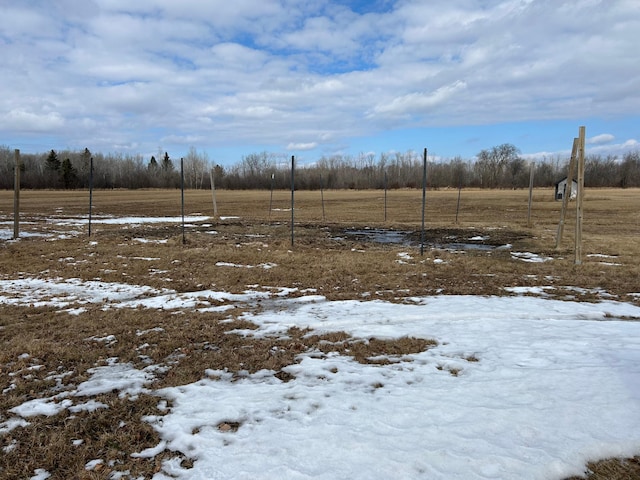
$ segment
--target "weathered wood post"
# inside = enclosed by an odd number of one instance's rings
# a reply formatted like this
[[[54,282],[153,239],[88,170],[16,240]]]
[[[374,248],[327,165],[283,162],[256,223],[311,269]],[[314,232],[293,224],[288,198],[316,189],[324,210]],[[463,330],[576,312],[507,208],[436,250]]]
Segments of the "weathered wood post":
[[[322,218],[323,222],[326,221],[325,213],[324,194],[323,177],[321,173],[320,176],[320,188],[321,196],[322,214]]]
[[[20,189],[20,168],[21,170],[20,149],[15,149],[14,183],[14,228],[13,239],[18,239],[20,234],[19,225],[19,211]]]
[[[460,207],[461,193],[461,181],[459,178],[458,187],[458,193],[457,200],[456,211],[455,224],[458,224],[458,219]]]
[[[561,243],[564,230],[566,211],[568,203],[571,197],[575,166],[579,142],[579,138],[574,138],[573,143],[571,156],[568,168],[567,180],[567,184],[563,193],[560,221],[558,226],[555,249],[559,249]]]
[[[214,219],[218,220],[218,213],[216,197],[215,184],[215,178],[214,173],[215,165],[210,171],[210,181],[212,193],[212,197],[214,213]]]
[[[270,195],[269,209],[268,216],[269,221],[271,220],[272,208],[273,200],[274,182],[274,178],[275,174],[271,173]]]
[[[581,126],[579,129],[578,164],[578,184],[576,212],[576,224],[575,247],[575,265],[582,265],[582,234],[583,212],[584,188],[585,162],[585,127]]]
[[[387,220],[387,199],[388,179],[387,173],[385,170],[384,175],[383,183],[384,191],[384,222],[388,221]]]

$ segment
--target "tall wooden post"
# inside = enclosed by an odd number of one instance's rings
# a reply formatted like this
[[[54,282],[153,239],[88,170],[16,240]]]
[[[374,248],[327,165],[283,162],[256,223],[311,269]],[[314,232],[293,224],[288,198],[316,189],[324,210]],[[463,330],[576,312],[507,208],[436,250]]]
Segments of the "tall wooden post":
[[[388,221],[387,220],[387,199],[388,179],[387,173],[385,170],[383,183],[384,189],[384,222]]]
[[[528,214],[528,218],[527,223],[528,227],[532,227],[531,212],[532,214],[532,206],[533,190],[534,180],[535,162],[532,161],[530,165],[530,174],[529,191]]]
[[[555,248],[559,249],[562,239],[564,229],[567,206],[572,194],[572,187],[578,148],[579,144],[579,138],[574,138],[571,156],[568,168],[567,179],[567,184],[563,193],[561,212],[560,221],[558,225],[557,235]]]
[[[20,150],[16,148],[15,153],[14,181],[14,231],[13,238],[18,240],[19,236],[19,208],[20,186],[20,173],[21,165],[20,154]]]
[[[320,188],[321,196],[322,214],[322,218],[323,222],[326,221],[325,213],[324,196],[323,176],[320,173]]]
[[[215,188],[214,167],[210,171],[210,181],[212,193],[212,197],[214,213],[214,219],[218,220],[218,212],[217,205]]]
[[[455,224],[458,224],[458,219],[460,207],[461,193],[461,182],[459,179],[457,202],[456,211]]]
[[[576,214],[575,256],[575,265],[582,265],[582,234],[583,212],[584,186],[585,162],[585,126],[580,126],[579,131],[578,160],[578,184]]]
[[[271,220],[272,208],[273,200],[274,180],[275,174],[271,172],[270,196],[269,208],[268,217],[269,221]]]

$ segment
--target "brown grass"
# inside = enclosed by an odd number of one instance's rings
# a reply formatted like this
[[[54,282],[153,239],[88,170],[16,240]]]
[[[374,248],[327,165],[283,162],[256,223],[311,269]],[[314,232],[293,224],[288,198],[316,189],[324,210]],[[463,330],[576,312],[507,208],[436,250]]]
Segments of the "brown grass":
[[[504,286],[554,286],[546,293],[561,299],[600,300],[604,292],[620,300],[640,304],[640,298],[629,294],[640,292],[640,190],[589,190],[585,201],[583,264],[576,267],[573,256],[575,211],[568,214],[564,240],[558,252],[554,247],[560,206],[549,189],[535,191],[531,228],[527,224],[528,191],[463,191],[459,221],[455,224],[456,191],[427,192],[426,240],[438,244],[484,236],[488,245],[512,244],[511,251],[525,251],[555,258],[551,262],[529,263],[513,259],[508,250],[454,252],[428,248],[422,257],[417,246],[381,245],[344,235],[347,227],[375,227],[408,231],[420,239],[421,191],[389,191],[386,223],[382,191],[326,191],[324,220],[319,192],[296,192],[295,241],[291,246],[289,192],[274,192],[274,209],[269,216],[269,192],[217,192],[220,215],[240,217],[201,222],[187,228],[184,245],[179,224],[112,225],[95,224],[88,239],[86,227],[61,227],[45,221],[47,217],[87,215],[88,192],[23,191],[21,197],[22,231],[55,234],[77,229],[82,232],[63,239],[26,236],[18,242],[0,241],[0,279],[14,279],[23,277],[96,279],[188,291],[207,289],[241,292],[251,285],[308,288],[331,299],[381,299],[403,302],[407,297],[434,294],[505,295]],[[343,332],[323,334],[291,329],[287,339],[248,338],[228,333],[233,329],[255,327],[241,318],[243,309],[222,313],[187,312],[180,316],[164,310],[103,310],[101,305],[89,305],[86,312],[75,316],[49,308],[3,306],[0,321],[0,385],[5,392],[0,397],[0,422],[8,419],[8,409],[34,398],[46,398],[88,379],[87,370],[115,357],[140,369],[151,363],[171,366],[152,387],[188,384],[202,378],[206,369],[226,369],[232,372],[273,369],[284,382],[292,378],[281,369],[295,362],[298,354],[310,349],[347,354],[362,362],[387,363],[431,347],[430,340],[409,338],[394,341],[353,339]],[[96,398],[110,409],[29,419],[31,424],[0,436],[0,478],[22,478],[43,467],[56,478],[105,479],[114,471],[130,470],[132,476],[149,476],[158,470],[163,454],[151,460],[133,459],[130,454],[156,445],[159,439],[142,417],[157,414],[157,398],[144,394],[135,402],[111,393]],[[94,215],[180,216],[180,191],[99,191],[94,194]],[[595,478],[638,478],[638,458],[588,465]],[[186,214],[212,214],[210,192],[187,191]],[[0,191],[0,222],[12,221],[12,192]],[[98,457],[108,462],[91,472],[84,469],[87,462]],[[136,238],[159,239],[167,243],[140,243]],[[116,343],[94,340],[112,334]],[[219,427],[231,431],[238,426],[230,423]],[[237,266],[216,266],[217,261]],[[276,264],[268,270],[259,265]]]

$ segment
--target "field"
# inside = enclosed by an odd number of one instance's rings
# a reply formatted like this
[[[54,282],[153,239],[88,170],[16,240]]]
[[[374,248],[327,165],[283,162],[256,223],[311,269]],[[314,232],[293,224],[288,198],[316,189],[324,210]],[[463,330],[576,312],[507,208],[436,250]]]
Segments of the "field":
[[[90,238],[88,232],[89,195],[86,191],[22,191],[20,199],[21,239],[13,241],[13,192],[0,191],[0,387],[0,478],[77,479],[198,478],[565,478],[591,470],[593,478],[638,478],[640,446],[640,217],[640,190],[589,189],[585,195],[582,263],[574,262],[575,204],[570,204],[562,244],[554,248],[561,205],[548,189],[534,191],[530,222],[528,218],[528,191],[444,191],[427,191],[424,238],[421,234],[421,191],[378,191],[296,192],[293,233],[290,191],[219,191],[216,196],[219,218],[213,218],[212,192],[185,191],[185,227],[181,226],[180,190],[94,191]]]

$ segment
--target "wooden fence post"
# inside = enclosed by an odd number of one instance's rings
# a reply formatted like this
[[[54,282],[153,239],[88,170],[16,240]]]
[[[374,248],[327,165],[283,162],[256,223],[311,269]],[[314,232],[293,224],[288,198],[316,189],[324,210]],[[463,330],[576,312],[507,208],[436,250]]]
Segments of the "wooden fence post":
[[[384,173],[383,185],[384,189],[384,221],[386,224],[387,218],[387,198],[388,182],[388,178],[386,170]]]
[[[582,234],[583,212],[584,186],[585,164],[585,127],[581,126],[579,129],[578,164],[578,186],[577,195],[576,218],[575,252],[575,265],[582,265]]]
[[[563,193],[561,212],[560,221],[558,226],[555,249],[559,249],[562,239],[564,229],[567,206],[571,196],[577,153],[579,142],[579,138],[574,138],[570,162],[568,167],[567,184]]]
[[[320,188],[321,196],[322,214],[322,218],[323,222],[326,221],[325,213],[324,194],[323,177],[321,173],[320,176]]]
[[[271,220],[272,209],[273,201],[274,179],[275,175],[276,174],[272,173],[271,173],[270,194],[269,208],[268,217],[269,223]]]
[[[215,167],[210,170],[210,181],[212,193],[212,197],[214,213],[214,219],[217,220],[218,218],[218,213],[216,197],[215,186],[214,171]]]

